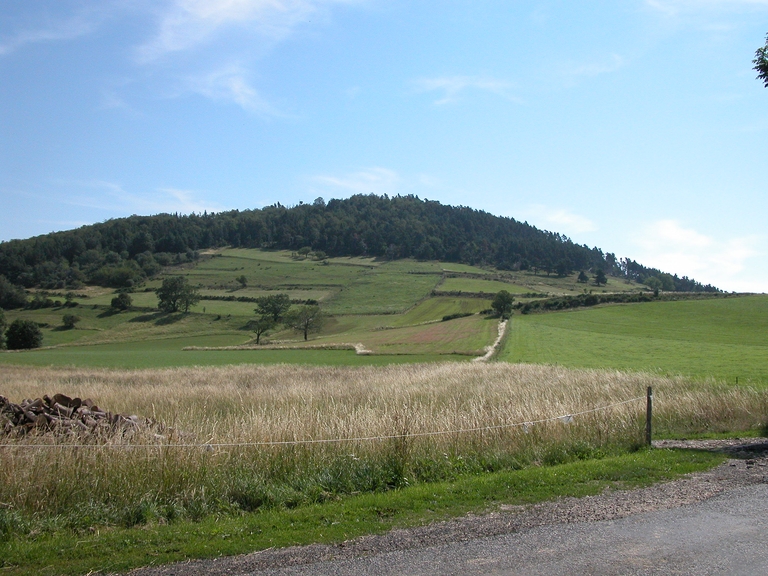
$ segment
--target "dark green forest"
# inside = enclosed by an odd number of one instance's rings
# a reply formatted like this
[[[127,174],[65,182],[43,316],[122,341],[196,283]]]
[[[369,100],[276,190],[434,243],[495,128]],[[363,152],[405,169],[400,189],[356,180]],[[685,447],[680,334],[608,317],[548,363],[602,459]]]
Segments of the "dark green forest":
[[[715,287],[661,272],[628,259],[617,259],[614,254],[574,243],[566,236],[537,229],[531,225],[466,207],[453,207],[412,196],[357,195],[347,199],[325,201],[319,197],[314,203],[288,207],[278,204],[261,209],[185,215],[131,216],[37,237],[0,243],[0,307],[12,308],[22,301],[20,288],[66,289],[91,284],[121,288],[129,288],[156,274],[165,266],[195,260],[199,250],[224,246],[297,250],[308,247],[316,254],[331,256],[367,256],[390,259],[411,258],[494,266],[502,270],[531,270],[562,275],[581,270],[593,272],[600,269],[610,276],[643,282],[652,277],[664,278],[667,288],[679,291],[718,291]]]

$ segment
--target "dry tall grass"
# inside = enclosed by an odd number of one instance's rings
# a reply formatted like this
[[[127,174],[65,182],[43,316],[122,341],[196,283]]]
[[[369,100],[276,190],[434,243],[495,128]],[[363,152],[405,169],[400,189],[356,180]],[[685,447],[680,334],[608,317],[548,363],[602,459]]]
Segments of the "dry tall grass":
[[[175,430],[158,441],[153,431],[129,438],[112,438],[104,448],[75,448],[82,438],[57,438],[68,447],[34,449],[30,444],[51,443],[50,438],[32,437],[4,440],[21,446],[0,449],[0,509],[19,511],[19,518],[38,518],[78,526],[101,522],[131,524],[155,517],[194,516],[220,510],[254,509],[267,505],[291,505],[353,491],[382,489],[410,482],[445,478],[460,472],[498,469],[534,461],[555,462],[642,442],[646,386],[654,386],[656,403],[654,415],[657,430],[681,432],[744,429],[762,425],[768,412],[767,392],[651,375],[530,365],[452,363],[358,368],[275,366],[249,366],[129,371],[0,367],[0,392],[15,402],[57,392],[92,399],[104,409],[154,418]],[[392,436],[406,437],[325,444],[201,448],[173,446],[177,444],[220,444]],[[509,426],[592,410],[638,397],[644,399],[575,417],[569,425],[557,420],[530,426]],[[418,434],[498,426],[493,430],[410,437]]]

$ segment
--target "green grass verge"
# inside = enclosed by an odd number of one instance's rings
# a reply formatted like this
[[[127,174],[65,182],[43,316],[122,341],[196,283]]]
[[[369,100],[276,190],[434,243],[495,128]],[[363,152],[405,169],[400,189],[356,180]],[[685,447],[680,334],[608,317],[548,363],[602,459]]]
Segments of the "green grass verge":
[[[606,489],[627,489],[672,479],[684,474],[708,469],[724,461],[724,455],[688,450],[643,450],[615,457],[552,466],[463,477],[453,482],[425,484],[388,492],[348,497],[332,502],[286,510],[273,510],[234,517],[206,518],[199,522],[177,522],[166,525],[150,525],[129,529],[96,529],[93,534],[53,533],[13,539],[0,544],[0,566],[3,574],[18,575],[84,574],[99,571],[122,571],[145,565],[166,563],[191,558],[207,558],[251,552],[272,547],[338,542],[366,534],[381,533],[397,527],[415,526],[472,512],[487,512],[503,504],[529,504],[567,496],[579,497],[601,493]]]
[[[740,383],[768,383],[768,296],[744,297],[695,301],[669,301],[607,306],[588,309],[513,317],[507,336],[498,356],[499,360],[514,362],[547,363],[573,367],[652,371],[702,378],[714,377],[735,384],[737,376]]]

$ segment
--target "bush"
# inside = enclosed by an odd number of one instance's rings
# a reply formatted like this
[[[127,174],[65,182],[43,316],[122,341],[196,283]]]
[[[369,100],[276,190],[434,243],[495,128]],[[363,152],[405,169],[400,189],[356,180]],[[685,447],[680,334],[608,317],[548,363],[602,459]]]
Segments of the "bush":
[[[43,336],[37,324],[31,321],[18,319],[12,323],[6,332],[6,342],[8,349],[14,350],[17,349],[31,349],[40,347],[42,344]]]
[[[14,285],[4,276],[0,274],[0,307],[6,309],[23,308],[27,303],[27,297],[22,287]]]
[[[449,315],[445,315],[441,318],[443,322],[465,317],[470,316],[474,315],[473,314],[472,312],[465,312],[463,313],[454,313]]]
[[[62,323],[64,328],[69,329],[73,329],[78,322],[82,319],[78,316],[71,314],[67,314],[63,316]]]
[[[3,309],[0,307],[0,350],[5,349],[5,331],[7,326]]]
[[[132,299],[130,295],[126,293],[120,293],[111,300],[111,308],[118,310],[127,310],[131,308],[132,304]]]

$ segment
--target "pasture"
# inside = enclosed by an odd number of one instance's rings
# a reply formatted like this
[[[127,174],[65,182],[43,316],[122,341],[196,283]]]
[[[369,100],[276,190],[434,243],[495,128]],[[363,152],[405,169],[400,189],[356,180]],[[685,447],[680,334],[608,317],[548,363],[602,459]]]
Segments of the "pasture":
[[[498,355],[503,361],[554,364],[572,367],[649,371],[662,374],[679,374],[701,379],[713,378],[730,382],[768,384],[768,296],[761,295],[694,301],[670,301],[604,306],[593,308],[514,317],[508,328],[508,335]]]

